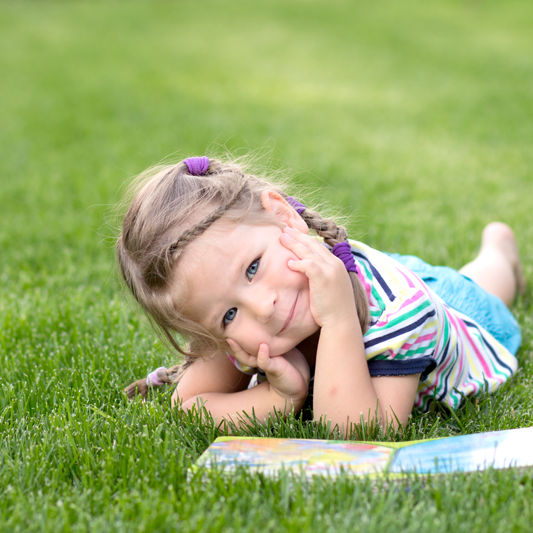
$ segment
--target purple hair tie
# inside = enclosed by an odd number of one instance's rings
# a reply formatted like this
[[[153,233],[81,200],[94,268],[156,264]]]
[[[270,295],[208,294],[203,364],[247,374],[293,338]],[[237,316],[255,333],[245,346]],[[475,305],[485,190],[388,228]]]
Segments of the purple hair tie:
[[[185,163],[191,175],[199,176],[204,175],[207,171],[209,167],[209,158],[205,156],[201,156],[199,157],[191,157],[184,160],[184,164]]]
[[[148,374],[146,381],[147,386],[156,387],[163,385],[165,383],[160,379],[159,374],[158,375],[159,370],[168,370],[164,367],[160,367]]]
[[[343,241],[334,245],[331,251],[335,256],[342,260],[344,264],[347,271],[357,273],[357,269],[353,255],[351,251],[351,246],[347,241]]]
[[[302,214],[306,209],[305,205],[301,203],[294,198],[290,196],[289,195],[286,199],[290,206],[294,208],[299,215],[303,215]]]
[[[355,261],[351,252],[351,245],[346,241],[335,244],[331,250],[333,254],[342,260],[344,264],[347,271],[357,273],[358,271],[356,266]],[[305,205],[298,201],[294,198],[289,195],[286,199],[289,204],[294,208],[300,216],[306,209]]]

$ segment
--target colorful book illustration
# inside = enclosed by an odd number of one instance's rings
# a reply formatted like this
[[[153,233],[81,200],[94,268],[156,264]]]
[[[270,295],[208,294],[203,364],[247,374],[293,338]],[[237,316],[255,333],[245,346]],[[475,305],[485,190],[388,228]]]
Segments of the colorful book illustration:
[[[317,474],[334,475],[344,472],[355,475],[382,474],[405,474],[409,473],[432,474],[479,471],[489,468],[495,469],[533,466],[533,427],[408,442],[363,442],[282,438],[218,437],[198,460],[194,470],[216,467],[228,472],[245,467],[248,471],[274,475],[282,471],[297,471],[309,476]]]

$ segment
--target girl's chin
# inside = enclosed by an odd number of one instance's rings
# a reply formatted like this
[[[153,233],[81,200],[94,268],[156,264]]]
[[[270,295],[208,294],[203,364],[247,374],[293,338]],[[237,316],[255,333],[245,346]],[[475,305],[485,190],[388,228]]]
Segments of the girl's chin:
[[[271,353],[270,355],[271,359],[273,357],[279,357],[285,355],[285,353],[287,353],[288,349],[287,351],[283,351],[279,353],[275,352],[276,353]]]
[[[298,345],[294,345],[288,344],[285,346],[275,347],[271,350],[270,357],[278,357],[283,356],[288,352],[297,346]]]

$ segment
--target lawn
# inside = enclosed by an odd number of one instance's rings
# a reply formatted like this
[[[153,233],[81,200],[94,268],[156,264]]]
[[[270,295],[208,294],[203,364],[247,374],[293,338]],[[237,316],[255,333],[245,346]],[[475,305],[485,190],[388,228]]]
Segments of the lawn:
[[[343,0],[202,1],[86,1],[0,2],[0,182],[1,216],[0,352],[2,371],[0,390],[0,531],[342,531],[529,531],[533,518],[533,470],[489,472],[402,481],[340,478],[303,483],[287,477],[274,480],[240,474],[229,481],[216,472],[187,482],[188,468],[220,432],[210,424],[169,408],[171,391],[156,393],[151,402],[127,402],[120,391],[128,382],[177,359],[152,332],[119,283],[112,246],[117,233],[117,205],[130,178],[159,160],[206,153],[253,154],[259,170],[288,176],[305,201],[322,203],[325,211],[345,217],[351,235],[383,250],[414,253],[431,262],[459,267],[474,255],[485,222],[503,219],[516,229],[529,283],[533,283],[533,96],[533,3],[520,1],[354,2]],[[415,413],[404,431],[389,438],[414,439],[531,426],[533,415],[533,305],[530,289],[514,306],[523,331],[519,373],[494,395],[467,402],[457,413]],[[329,437],[328,427],[289,417],[262,428],[253,424],[242,434]],[[362,436],[379,439],[387,436],[363,427]]]

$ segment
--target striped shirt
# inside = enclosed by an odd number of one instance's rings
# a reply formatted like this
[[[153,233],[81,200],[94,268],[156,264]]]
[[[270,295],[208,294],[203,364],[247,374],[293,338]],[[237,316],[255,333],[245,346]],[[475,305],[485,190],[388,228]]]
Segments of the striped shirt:
[[[414,273],[387,255],[357,241],[350,241],[358,269],[358,274],[366,292],[370,310],[370,326],[364,336],[365,351],[371,376],[403,375],[422,373],[414,405],[425,410],[433,399],[444,404],[456,409],[464,397],[494,390],[511,376],[517,368],[516,358],[488,332],[465,315],[451,308]]]
[[[366,292],[370,314],[370,325],[363,338],[370,376],[397,376],[413,374],[421,374],[414,406],[426,410],[433,400],[457,409],[464,397],[493,391],[510,377],[517,369],[517,360],[506,348],[476,322],[460,312],[451,308],[412,271],[389,256],[358,241],[350,240],[359,278]],[[265,376],[257,369],[243,366],[228,354],[235,366],[245,373],[256,375],[253,383],[263,380]]]

